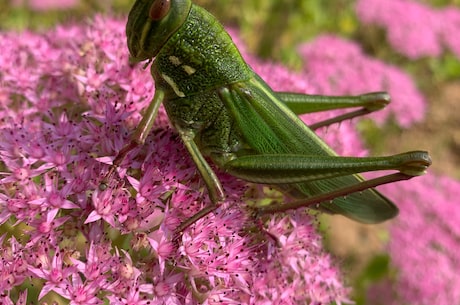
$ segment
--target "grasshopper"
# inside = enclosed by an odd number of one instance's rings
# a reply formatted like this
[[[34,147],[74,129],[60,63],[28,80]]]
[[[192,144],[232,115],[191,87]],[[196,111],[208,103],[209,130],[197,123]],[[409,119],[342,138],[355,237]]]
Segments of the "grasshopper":
[[[430,155],[424,151],[413,151],[385,157],[340,157],[320,138],[314,133],[313,129],[369,113],[385,107],[391,99],[386,92],[377,92],[355,96],[322,96],[273,91],[246,63],[223,26],[207,11],[188,0],[136,0],[129,14],[126,30],[128,46],[132,62],[151,61],[151,73],[155,83],[155,94],[141,121],[132,136],[130,143],[120,150],[113,162],[112,169],[120,164],[130,150],[143,143],[151,129],[161,104],[163,104],[172,125],[176,129],[202,177],[213,205],[206,207],[181,225],[179,231],[184,229],[198,219],[213,211],[225,198],[223,187],[207,160],[211,161],[225,172],[249,182],[272,185],[293,198],[293,202],[255,207],[256,214],[266,214],[304,207],[311,207],[333,214],[340,214],[362,223],[378,223],[397,216],[398,208],[391,201],[375,190],[376,186],[422,175],[431,164]],[[319,122],[309,127],[298,118],[298,114],[329,110],[339,108],[358,108],[330,120]],[[359,173],[380,170],[393,170],[397,172],[366,181]]]

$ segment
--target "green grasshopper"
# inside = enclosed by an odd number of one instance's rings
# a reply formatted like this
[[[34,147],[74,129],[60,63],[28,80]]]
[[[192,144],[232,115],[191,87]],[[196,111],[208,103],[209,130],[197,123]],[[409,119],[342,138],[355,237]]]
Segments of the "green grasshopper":
[[[156,90],[152,101],[129,143],[116,156],[111,171],[120,164],[129,151],[143,143],[152,127],[159,108],[163,104],[172,124],[179,134],[203,179],[213,204],[205,208],[180,226],[181,230],[213,210],[225,199],[225,194],[217,176],[206,160],[209,159],[221,169],[240,179],[250,182],[272,185],[293,198],[293,202],[256,207],[257,214],[280,212],[301,207],[312,207],[334,214],[340,214],[362,223],[378,223],[396,216],[399,208],[372,187],[423,175],[431,162],[429,154],[423,151],[414,151],[386,157],[340,157],[297,117],[298,114],[342,108],[359,107],[359,109],[313,125],[313,129],[372,112],[382,108],[390,102],[387,92],[377,92],[357,96],[331,97],[299,94],[273,91],[245,62],[230,37],[219,22],[207,11],[188,0],[137,0],[129,13],[126,29],[129,50],[133,62],[152,60],[151,73],[155,81]],[[358,173],[379,170],[394,170],[398,172],[366,181]]]

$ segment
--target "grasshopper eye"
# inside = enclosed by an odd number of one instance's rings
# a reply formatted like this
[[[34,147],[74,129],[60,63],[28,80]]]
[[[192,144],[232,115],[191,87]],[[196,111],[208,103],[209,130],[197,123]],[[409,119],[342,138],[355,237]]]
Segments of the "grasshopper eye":
[[[171,5],[171,0],[154,0],[153,4],[152,4],[149,12],[149,16],[153,21],[157,21],[160,20],[165,17],[168,13],[170,9]]]

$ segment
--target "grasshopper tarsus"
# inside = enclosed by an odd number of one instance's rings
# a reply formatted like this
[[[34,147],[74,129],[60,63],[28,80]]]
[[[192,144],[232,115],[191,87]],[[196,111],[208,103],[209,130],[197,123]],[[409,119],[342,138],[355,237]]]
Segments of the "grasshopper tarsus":
[[[99,190],[102,191],[106,190],[110,185],[110,181],[111,181],[117,169],[121,164],[126,157],[128,153],[138,146],[139,145],[137,141],[136,140],[132,140],[120,150],[115,157],[107,172],[104,176],[99,184]]]
[[[191,225],[200,219],[204,217],[217,209],[220,205],[221,204],[210,204],[210,205],[202,209],[198,212],[181,223],[178,228],[176,228],[174,236],[179,235],[186,229]]]
[[[365,104],[364,108],[369,110],[371,112],[380,110],[384,108],[391,102],[391,98],[389,94],[386,92],[383,91],[379,92],[374,92],[358,95],[359,99]]]
[[[136,139],[133,139],[119,151],[114,160],[112,165],[111,170],[108,171],[113,173],[113,172],[116,168],[120,166],[124,159],[126,158],[127,154],[140,145]]]
[[[432,163],[431,157],[428,152],[424,151],[413,151],[400,154],[405,160],[401,166],[400,171],[405,174],[413,177],[418,176],[425,174],[427,169]]]

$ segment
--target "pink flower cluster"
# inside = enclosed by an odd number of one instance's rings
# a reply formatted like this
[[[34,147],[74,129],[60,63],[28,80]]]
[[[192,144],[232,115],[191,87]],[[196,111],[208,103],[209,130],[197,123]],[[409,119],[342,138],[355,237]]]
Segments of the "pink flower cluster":
[[[80,0],[11,0],[13,6],[23,6],[25,5],[32,10],[36,11],[55,10],[61,10],[70,9],[76,7],[80,2]]]
[[[0,304],[13,304],[11,298],[23,283],[31,278],[42,281],[39,299],[52,291],[69,300],[70,304],[214,304],[293,304],[304,303],[317,304],[340,303],[348,300],[348,289],[343,286],[339,272],[330,256],[322,250],[321,240],[310,217],[300,211],[275,216],[265,222],[253,217],[242,198],[248,190],[247,185],[227,175],[218,173],[227,194],[227,203],[177,236],[174,231],[180,223],[210,203],[201,179],[178,137],[168,126],[167,118],[162,109],[146,144],[129,154],[105,190],[101,185],[113,157],[128,141],[154,91],[153,82],[149,71],[129,65],[123,21],[98,17],[88,25],[61,26],[44,34],[8,32],[0,34],[0,118],[0,233],[0,257]],[[271,82],[275,79],[280,89],[291,90],[293,85],[306,83],[280,66],[258,63],[257,69]],[[24,291],[17,302],[22,304],[27,295]],[[331,139],[341,139],[338,131],[332,133]]]
[[[304,69],[306,77],[311,85],[315,87],[320,94],[338,95],[351,94],[358,94],[373,91],[388,91],[393,101],[385,109],[369,115],[378,123],[383,123],[391,114],[400,126],[407,127],[423,119],[426,111],[426,102],[423,96],[417,89],[413,81],[409,75],[396,67],[365,55],[359,46],[355,43],[333,35],[322,35],[310,42],[300,46],[299,51],[305,63]]]
[[[433,304],[445,305],[458,303],[460,299],[460,272],[460,258],[458,254],[460,250],[460,201],[459,197],[460,183],[452,179],[430,174],[407,182],[383,186],[382,191],[398,204],[401,213],[391,228],[391,237],[389,247],[392,261],[399,272],[396,291],[399,297],[393,304],[418,304],[422,305]]]
[[[418,1],[408,0],[358,0],[356,6],[356,12],[361,21],[367,24],[374,24],[383,28],[387,31],[387,35],[389,42],[395,49],[409,58],[414,59],[427,56],[439,56],[442,52],[444,48],[448,48],[453,53],[460,58],[460,42],[457,37],[460,30],[460,9],[456,7],[452,6],[439,9],[435,9]]]

